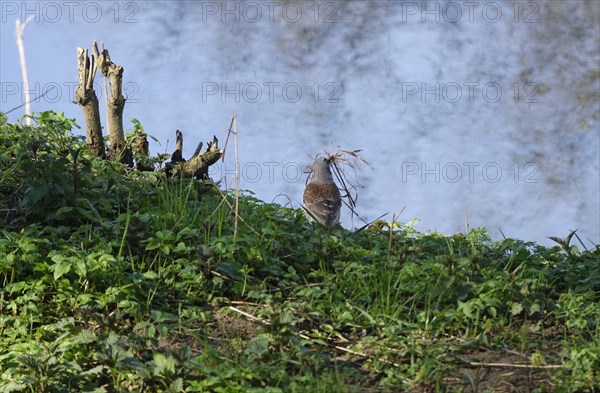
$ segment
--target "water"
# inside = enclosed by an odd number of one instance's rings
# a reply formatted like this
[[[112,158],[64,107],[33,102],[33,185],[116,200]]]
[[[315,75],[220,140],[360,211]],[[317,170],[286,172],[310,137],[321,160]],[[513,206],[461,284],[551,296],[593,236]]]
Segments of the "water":
[[[404,209],[399,221],[422,220],[416,229],[452,233],[465,228],[465,214],[470,227],[486,226],[494,240],[506,235],[551,245],[546,236],[565,235],[574,228],[587,245],[600,243],[600,97],[600,5],[596,2],[514,2],[376,2],[290,1],[170,2],[90,2],[73,5],[53,1],[61,15],[45,3],[2,2],[1,49],[2,111],[24,102],[20,94],[8,94],[15,85],[21,94],[21,78],[13,32],[15,18],[37,7],[37,18],[26,27],[25,37],[30,80],[37,92],[54,85],[55,91],[31,107],[36,111],[52,109],[82,121],[79,107],[71,103],[76,79],[76,46],[89,47],[93,40],[104,40],[114,62],[125,66],[126,119],[137,118],[163,145],[150,144],[154,152],[173,151],[175,129],[184,131],[184,152],[189,158],[199,141],[208,141],[214,133],[223,144],[232,114],[237,114],[242,186],[266,201],[299,205],[305,178],[301,172],[322,149],[360,149],[372,168],[359,168],[358,179],[364,188],[359,190],[358,213],[368,220]],[[233,182],[233,149],[228,149],[226,162],[213,168],[212,178]],[[348,215],[341,217],[345,227],[362,224]],[[9,119],[17,119],[23,112],[14,111]]]

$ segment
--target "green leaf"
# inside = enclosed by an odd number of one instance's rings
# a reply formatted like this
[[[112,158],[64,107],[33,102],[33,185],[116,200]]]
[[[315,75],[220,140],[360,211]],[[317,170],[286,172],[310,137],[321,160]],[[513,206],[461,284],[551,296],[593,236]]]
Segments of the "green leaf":
[[[161,243],[156,241],[157,240],[152,238],[151,240],[145,248],[146,251],[149,251],[157,249],[160,247],[161,247]]]
[[[70,271],[71,267],[71,263],[68,260],[64,259],[55,265],[54,272],[54,279],[57,280],[62,276]]]
[[[244,352],[247,354],[251,354],[261,356],[268,353],[269,351],[270,338],[266,335],[262,335],[252,339],[250,343]]]
[[[153,355],[153,360],[155,365],[155,369],[154,371],[155,375],[165,374],[166,373],[171,374],[175,374],[175,359],[171,356],[166,356],[160,353],[156,352]]]
[[[151,280],[156,279],[160,276],[155,272],[153,271],[148,271],[143,274],[143,277]]]
[[[156,310],[151,310],[151,315],[154,320],[159,323],[170,322],[175,322],[179,320],[179,317],[173,314],[167,312],[163,312]]]
[[[85,277],[87,273],[87,266],[84,260],[78,260],[75,265],[75,272],[81,277]]]
[[[170,386],[169,390],[172,392],[183,392],[184,390],[183,380],[182,378],[178,378],[174,380]]]
[[[97,341],[97,336],[92,330],[84,329],[75,336],[74,335],[73,342],[75,344],[87,344]],[[92,370],[88,370],[89,373]]]

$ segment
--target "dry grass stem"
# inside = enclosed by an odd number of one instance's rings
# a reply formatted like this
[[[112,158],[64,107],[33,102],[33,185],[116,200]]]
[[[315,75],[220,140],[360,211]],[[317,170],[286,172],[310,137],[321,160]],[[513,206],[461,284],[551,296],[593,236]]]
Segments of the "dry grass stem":
[[[500,363],[492,363],[470,362],[466,362],[467,365],[475,367],[497,367],[516,368],[520,368],[543,369],[558,369],[563,367],[563,365],[544,365],[536,366],[529,364],[522,364]]]
[[[232,120],[233,124],[234,143],[235,167],[235,185],[236,189],[235,196],[235,210],[234,231],[233,238],[235,242],[237,235],[238,226],[239,210],[239,159],[238,152],[237,129],[237,125],[236,116],[233,116]]]
[[[229,209],[233,212],[235,212],[235,207],[227,200],[227,196],[222,192],[216,184],[213,184],[215,188],[220,194],[222,197],[224,202],[228,205]],[[237,216],[241,222],[245,224],[254,234],[260,237],[262,237],[261,236],[258,231],[257,231],[244,220],[243,217],[238,214]]]
[[[16,36],[16,42],[18,49],[19,53],[19,57],[23,81],[23,86],[25,97],[25,114],[28,116],[31,116],[30,97],[30,93],[28,77],[28,73],[26,63],[24,44],[23,40],[23,36],[24,30],[28,22],[30,22],[34,17],[34,15],[30,15],[23,23],[18,18],[16,21],[16,26],[15,30]],[[26,122],[27,125],[31,125],[31,118],[27,116]]]

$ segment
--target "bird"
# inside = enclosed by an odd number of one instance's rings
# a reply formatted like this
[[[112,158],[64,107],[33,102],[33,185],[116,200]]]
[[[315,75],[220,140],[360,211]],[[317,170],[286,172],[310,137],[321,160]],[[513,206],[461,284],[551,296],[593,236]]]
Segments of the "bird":
[[[315,218],[321,224],[328,227],[338,225],[339,223],[342,201],[339,189],[335,183],[330,168],[331,160],[323,157],[317,157],[312,165],[308,170],[310,173],[303,195],[303,202],[305,206],[306,216],[309,222],[314,222]]]

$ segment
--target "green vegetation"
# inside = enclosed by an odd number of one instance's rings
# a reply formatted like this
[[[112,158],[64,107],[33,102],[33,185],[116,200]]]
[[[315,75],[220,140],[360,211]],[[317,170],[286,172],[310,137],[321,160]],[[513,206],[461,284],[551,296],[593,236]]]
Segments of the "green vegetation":
[[[0,119],[0,392],[254,392],[547,391],[591,391],[600,385],[600,247],[579,242],[580,249],[564,239],[551,249],[513,238],[492,243],[482,228],[453,236],[417,233],[410,224],[377,222],[364,230],[346,231],[310,227],[299,210],[261,202],[247,192],[240,198],[238,235],[233,238],[233,197],[199,181],[166,178],[159,172],[142,173],[117,163],[91,157],[80,137],[72,136],[73,121],[47,111],[35,116],[34,126],[7,123],[4,114]]]

